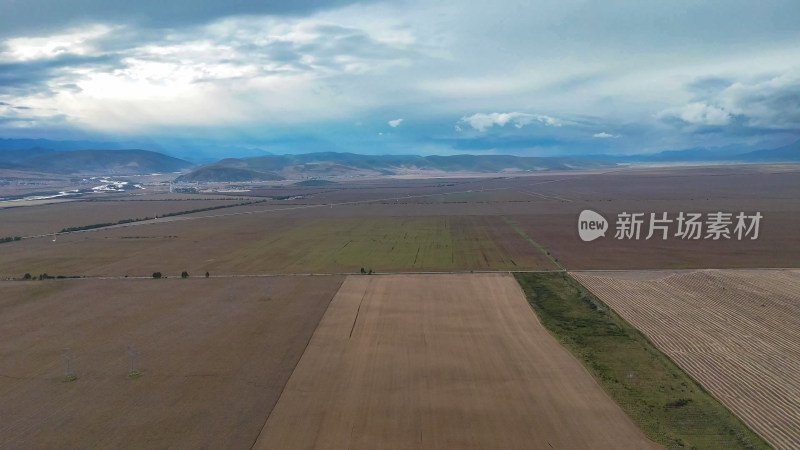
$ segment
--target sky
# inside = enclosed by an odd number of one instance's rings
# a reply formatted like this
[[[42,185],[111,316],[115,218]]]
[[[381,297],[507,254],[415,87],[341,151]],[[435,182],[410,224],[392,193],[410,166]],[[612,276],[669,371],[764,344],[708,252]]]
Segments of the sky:
[[[154,149],[236,156],[246,151],[278,154],[333,151],[373,154],[507,154],[535,156],[648,153],[691,148],[710,148],[722,151],[778,147],[800,140],[800,3],[796,0],[676,0],[656,2],[609,0],[516,1],[426,0],[377,1],[149,0],[0,0],[0,137],[133,142]]]

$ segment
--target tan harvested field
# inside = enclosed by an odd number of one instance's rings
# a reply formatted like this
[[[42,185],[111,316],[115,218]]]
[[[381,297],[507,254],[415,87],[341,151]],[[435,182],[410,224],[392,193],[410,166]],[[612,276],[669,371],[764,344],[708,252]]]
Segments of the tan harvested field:
[[[704,271],[654,274],[649,277],[629,277],[622,273],[572,273],[579,281],[643,333],[687,372],[766,440],[779,449],[800,449],[800,312],[800,270],[726,271]]]
[[[798,267],[800,248],[800,165],[638,169],[465,178],[352,180],[324,186],[259,185],[251,193],[170,195],[163,184],[149,191],[99,195],[96,200],[0,209],[0,236],[34,236],[60,229],[269,198],[266,202],[50,237],[37,237],[0,244],[0,278],[20,278],[24,273],[96,277],[147,277],[159,270],[170,280],[97,279],[0,282],[0,448],[71,447],[249,447],[263,430],[259,446],[306,441],[284,428],[292,421],[319,443],[342,443],[369,449],[381,437],[398,446],[449,447],[637,447],[648,443],[580,366],[542,328],[513,278],[498,275],[380,276],[348,278],[329,312],[325,310],[344,277],[235,277],[241,274],[358,272],[361,267],[383,272],[552,270],[558,267],[537,248],[538,243],[569,269],[593,269],[727,267]],[[774,433],[800,421],[796,416],[764,417],[779,395],[797,403],[797,336],[797,271],[764,281],[709,271],[698,287],[675,285],[681,296],[670,296],[670,281],[691,276],[636,272],[634,279],[612,281],[664,296],[665,310],[649,309],[629,298],[631,315],[656,316],[665,323],[630,321],[645,332],[672,338],[676,353],[712,384]],[[761,237],[755,241],[619,241],[610,237],[585,244],[577,236],[577,216],[584,209],[594,209],[612,220],[618,212],[762,212]],[[263,425],[324,312],[325,319],[286,393],[289,405]],[[75,347],[79,380],[62,384],[61,348]],[[125,347],[132,342],[140,349],[143,378],[128,380]],[[700,290],[731,293],[731,302],[706,301]],[[194,276],[210,271],[212,279],[176,279],[184,269]],[[726,373],[745,381],[736,391],[725,382]],[[756,307],[744,301],[751,296],[766,305]]]
[[[183,199],[157,200],[152,196],[142,196],[140,200],[133,198],[94,201],[80,200],[41,205],[0,209],[0,237],[11,236],[26,236],[58,232],[65,228],[83,226],[101,223],[114,223],[121,220],[141,218],[211,207],[236,204],[243,202],[237,198],[207,199],[200,197],[193,199]]]
[[[512,275],[487,274],[443,275],[352,276],[347,278],[326,312],[257,441],[254,448],[349,448],[353,449],[394,448],[656,448],[587,373],[583,366],[542,327]]]
[[[18,449],[69,448],[249,448],[256,439],[327,306],[341,284],[342,277],[302,277],[141,280],[65,280],[0,282],[0,447]],[[60,355],[63,347],[73,348],[77,381],[63,382],[66,367]],[[143,374],[139,379],[128,379],[129,361],[126,351],[133,344],[139,352],[138,367]]]

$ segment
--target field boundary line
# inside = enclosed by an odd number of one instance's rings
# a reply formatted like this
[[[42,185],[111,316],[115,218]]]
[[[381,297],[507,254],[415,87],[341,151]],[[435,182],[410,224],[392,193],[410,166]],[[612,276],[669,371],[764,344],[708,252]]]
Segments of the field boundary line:
[[[614,273],[637,272],[665,272],[688,273],[700,271],[785,271],[800,270],[800,266],[796,267],[756,267],[728,268],[701,267],[695,268],[690,268],[672,269],[666,268],[662,269],[658,268],[652,269],[570,269],[566,272],[575,273],[601,273],[605,272]]]
[[[360,309],[366,296],[368,289],[365,289],[361,299],[358,306],[349,335],[349,338],[352,338],[352,336],[360,311]]]
[[[579,270],[573,270],[564,268],[556,269],[518,270],[514,269],[508,270],[469,270],[447,271],[396,271],[374,272],[370,275],[363,274],[358,272],[328,272],[306,273],[272,273],[250,274],[227,274],[211,275],[207,277],[200,275],[189,276],[188,279],[220,278],[251,278],[337,276],[369,276],[378,275],[382,276],[401,275],[429,275],[458,274],[503,274],[526,273],[574,273],[578,274],[615,273],[641,273],[664,272],[689,273],[700,271],[715,271],[726,272],[749,271],[798,271],[800,267],[784,267],[780,268],[758,267],[750,268],[708,268],[686,269],[615,269],[603,270],[599,269]],[[74,276],[35,281],[121,280],[129,279],[134,280],[146,280],[153,279],[152,276],[115,276],[100,275],[96,276]],[[30,282],[35,280],[25,280],[21,278],[5,278],[0,281],[9,281]],[[166,279],[183,279],[178,275],[162,277]]]
[[[573,202],[572,200],[552,195],[547,195],[535,192],[528,192],[521,190],[516,190],[516,192],[527,195],[541,198],[546,200],[557,201],[569,202]]]
[[[535,246],[540,252],[562,271],[566,271],[566,268],[559,263],[546,249],[531,238],[519,227],[517,223],[510,219],[506,216],[501,216],[502,220],[512,228],[528,242]]]
[[[329,300],[325,309],[322,313],[316,327],[315,326],[314,332],[310,333],[302,352],[290,374],[283,386],[271,410],[266,416],[264,423],[250,446],[250,450],[252,450],[262,434],[271,415],[281,398],[294,372],[299,364],[309,345],[317,328],[325,315],[332,301],[336,296],[341,288],[341,283],[339,287],[333,294]]]

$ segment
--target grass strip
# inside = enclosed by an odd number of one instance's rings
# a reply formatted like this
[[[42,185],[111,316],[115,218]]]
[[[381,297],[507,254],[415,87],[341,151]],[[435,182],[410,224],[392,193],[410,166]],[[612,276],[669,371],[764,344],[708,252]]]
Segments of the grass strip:
[[[650,439],[669,448],[680,449],[762,449],[771,447],[656,347],[649,339],[622,318],[567,273],[516,273],[515,276],[540,321],[561,344],[576,356],[604,389]]]
[[[501,216],[503,221],[510,226],[528,242],[532,244],[554,264],[561,270],[566,270],[558,261],[558,260],[551,255],[550,252],[531,238],[521,229],[517,223],[505,216]]]
[[[259,200],[255,201],[252,201],[226,205],[221,205],[176,212],[166,213],[156,217],[149,217],[130,219],[123,219],[116,222],[100,223],[81,226],[63,228],[58,234],[63,234],[78,231],[82,231],[108,227],[112,226],[151,220],[158,218],[164,218],[210,211],[228,208],[251,205],[268,201],[266,200]]]

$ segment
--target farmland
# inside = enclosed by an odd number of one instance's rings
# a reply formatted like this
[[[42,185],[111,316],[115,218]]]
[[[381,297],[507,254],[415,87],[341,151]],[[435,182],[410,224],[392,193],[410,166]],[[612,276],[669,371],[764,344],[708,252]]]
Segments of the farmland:
[[[657,272],[648,274],[604,273],[576,273],[576,278],[627,320],[648,336],[650,340],[776,448],[797,448],[800,444],[800,377],[800,341],[796,332],[800,327],[800,271],[706,271],[673,273]]]
[[[655,448],[594,381],[580,364],[547,333],[530,309],[517,283],[509,275],[427,275],[351,276],[345,281],[320,323],[254,448],[374,448],[386,445],[395,448],[609,448]]]
[[[100,229],[91,232],[60,235],[54,243],[47,237],[3,244],[0,260],[0,277],[18,277],[27,272],[91,276],[145,276],[153,271],[235,273],[356,272],[362,267],[386,271],[509,270],[576,269],[718,268],[730,267],[793,267],[800,248],[800,237],[794,232],[800,212],[800,174],[792,165],[776,168],[659,169],[606,173],[543,174],[513,177],[428,180],[359,180],[322,186],[277,186],[252,190],[250,198],[263,198],[266,202]],[[610,237],[585,244],[577,238],[576,219],[580,211],[589,207],[610,217],[621,211],[701,211],[760,211],[764,216],[759,240],[617,240]],[[9,219],[1,225],[7,236],[27,236],[35,232],[59,230],[63,227],[152,215],[155,207],[171,212],[189,210],[189,206],[216,205],[226,200],[158,202],[120,200],[104,202],[78,202],[7,210]],[[752,185],[762,186],[764,193],[752,192]],[[73,206],[79,214],[67,213]]]
[[[757,282],[750,272],[701,272],[703,296],[671,278],[636,281],[650,272],[583,272],[575,275],[621,315],[599,324],[582,315],[560,317],[571,341],[559,335],[550,315],[528,295],[538,320],[506,272],[555,271],[559,273],[518,275],[519,279],[551,280],[550,306],[559,306],[577,288],[554,283],[563,270],[799,267],[800,168],[796,165],[692,168],[655,168],[592,172],[507,174],[466,178],[355,179],[330,183],[260,183],[229,194],[168,194],[162,191],[105,194],[69,202],[0,209],[2,235],[24,237],[0,244],[0,335],[7,337],[0,344],[0,415],[15,418],[0,425],[0,441],[18,449],[51,446],[63,441],[75,447],[116,448],[124,443],[141,447],[250,447],[261,432],[260,448],[275,442],[302,442],[286,428],[300,414],[318,438],[365,448],[381,436],[403,445],[422,442],[424,447],[522,447],[531,442],[567,447],[638,447],[642,437],[633,422],[652,440],[669,447],[760,447],[764,444],[718,404],[715,408],[707,394],[623,320],[628,320],[710,392],[777,447],[796,446],[784,430],[799,420],[773,392],[795,401],[798,387],[786,381],[796,377],[796,272]],[[592,208],[611,220],[619,212],[759,211],[764,215],[759,240],[579,240],[575,224],[579,212]],[[60,350],[67,345],[75,349],[78,380],[65,384]],[[141,351],[142,378],[127,378],[125,346],[134,344]],[[343,414],[333,418],[304,396],[298,382],[312,389]],[[574,353],[622,409],[611,402],[559,343]],[[65,228],[122,221],[117,225],[45,236]],[[319,341],[347,324],[352,339]],[[350,277],[336,295],[345,275],[363,270],[388,274]],[[720,374],[734,374],[743,384],[734,390]],[[286,385],[285,404],[269,416]],[[639,298],[620,299],[612,293],[634,291]],[[220,206],[227,208],[176,215],[168,214]],[[34,280],[41,274],[79,278]],[[727,329],[733,330],[722,339],[707,331]],[[570,378],[554,373],[555,367],[569,367]],[[755,298],[766,306],[748,307],[745,300]],[[355,297],[364,304],[352,316]],[[328,350],[343,360],[320,357]],[[593,359],[608,350],[611,360]],[[422,276],[414,272],[458,272]],[[342,433],[359,430],[352,440]],[[155,271],[169,279],[153,280]]]
[[[99,276],[146,276],[155,271],[177,274],[184,270],[194,273],[234,274],[358,272],[362,266],[378,271],[475,270],[515,270],[519,268],[556,268],[539,250],[495,216],[322,218],[318,219],[282,219],[264,214],[207,219],[202,221],[178,220],[133,227],[124,227],[58,236],[56,242],[46,239],[34,239],[5,244],[0,259],[0,274],[5,277],[18,277],[24,273]]]
[[[0,236],[15,236],[56,233],[65,228],[85,226],[95,224],[117,222],[122,220],[161,216],[167,214],[204,208],[212,208],[240,203],[244,201],[233,197],[185,199],[166,198],[162,199],[155,195],[145,197],[140,200],[128,198],[115,198],[111,196],[101,200],[85,201],[67,201],[55,204],[26,207],[13,207],[1,210],[3,220],[0,224]],[[18,203],[5,202],[14,205]]]
[[[767,444],[653,345],[648,339],[566,273],[517,273],[516,277],[523,289],[531,306],[546,329],[556,337],[560,343],[577,357],[598,382],[644,432],[650,439],[669,448],[747,448],[768,448]]]
[[[84,280],[0,282],[0,358],[2,375],[0,379],[0,441],[4,448],[245,448],[251,446],[342,279],[337,277],[275,277],[254,279]],[[60,357],[63,347],[71,347],[76,357],[73,366],[78,380],[64,383],[65,363]],[[138,353],[139,378],[130,379],[127,346],[135,346]]]
[[[267,236],[244,249],[221,258],[216,271],[241,271],[260,266],[258,261],[269,260],[271,255],[284,263],[284,269],[296,271],[321,271],[332,270],[356,272],[362,267],[383,271],[512,270],[516,267],[552,268],[542,255],[525,243],[519,235],[508,229],[495,217],[448,217],[430,216],[426,217],[401,217],[341,218],[309,221],[286,231]],[[279,270],[277,266],[265,269]]]

